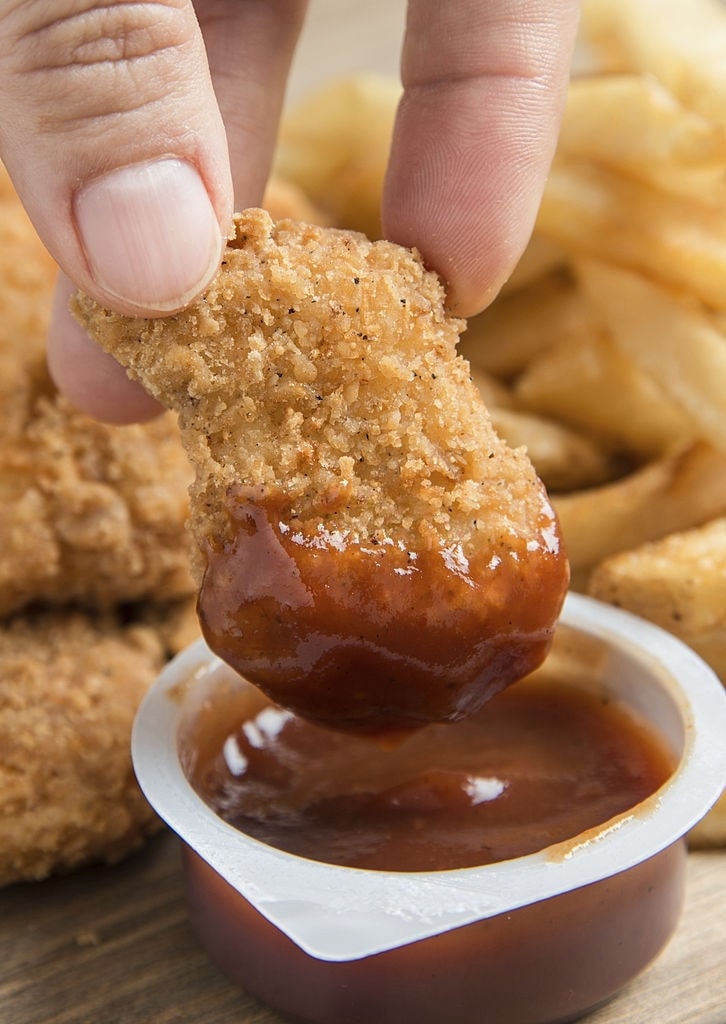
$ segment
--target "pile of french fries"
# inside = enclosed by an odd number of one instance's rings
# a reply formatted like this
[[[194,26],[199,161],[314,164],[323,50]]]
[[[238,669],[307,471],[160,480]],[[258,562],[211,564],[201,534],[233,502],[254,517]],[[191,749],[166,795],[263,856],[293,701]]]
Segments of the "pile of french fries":
[[[726,681],[726,7],[720,0],[584,0],[577,72],[573,73],[560,140],[529,249],[501,294],[485,312],[471,320],[460,344],[501,434],[512,444],[525,444],[552,496],[561,521],[577,589],[636,612],[675,633],[700,653]],[[333,223],[379,235],[379,200],[399,88],[396,81],[359,77],[330,85],[288,115],[281,134],[276,172],[301,187]],[[692,836],[695,843],[726,843],[726,797]]]

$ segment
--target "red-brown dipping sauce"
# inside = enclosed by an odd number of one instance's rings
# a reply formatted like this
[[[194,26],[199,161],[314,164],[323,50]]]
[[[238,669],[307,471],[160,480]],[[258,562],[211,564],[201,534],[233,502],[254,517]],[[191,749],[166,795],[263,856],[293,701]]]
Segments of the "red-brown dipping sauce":
[[[583,833],[652,794],[671,773],[672,758],[659,738],[616,703],[600,698],[597,683],[580,690],[568,668],[565,676],[540,672],[511,686],[468,720],[448,725],[430,725],[387,747],[369,738],[326,730],[273,705],[251,688],[232,686],[208,693],[180,738],[183,761],[192,783],[220,814],[250,834],[286,850],[335,863],[397,870],[451,868],[500,860],[566,840],[551,850],[553,859],[576,852]],[[269,921],[188,846],[184,854],[191,917],[206,948],[217,963],[245,989],[295,1019],[320,1024],[442,1024],[564,1024],[606,1001],[656,956],[676,927],[682,901],[686,852],[682,840],[621,873],[474,923],[357,960],[333,962],[312,957]],[[410,875],[411,901],[416,902],[416,875]]]
[[[198,606],[203,632],[212,650],[281,705],[316,721],[353,731],[380,731],[414,727],[430,721],[456,721],[473,712],[495,693],[536,668],[546,656],[568,583],[568,569],[551,512],[543,501],[540,540],[516,549],[504,547],[476,560],[467,558],[460,547],[414,552],[394,541],[353,542],[337,531],[302,532],[281,501],[232,489],[227,497],[231,539],[209,550]]]
[[[196,752],[187,762],[192,784],[221,816],[255,838],[294,854],[339,865],[395,871],[441,870],[475,866],[525,855],[578,835],[626,811],[655,792],[673,771],[672,758],[661,739],[616,703],[570,684],[535,678],[515,684],[469,718],[456,724],[427,726],[388,746],[322,728],[274,705],[251,687],[216,705],[213,698],[199,716],[188,748]]]

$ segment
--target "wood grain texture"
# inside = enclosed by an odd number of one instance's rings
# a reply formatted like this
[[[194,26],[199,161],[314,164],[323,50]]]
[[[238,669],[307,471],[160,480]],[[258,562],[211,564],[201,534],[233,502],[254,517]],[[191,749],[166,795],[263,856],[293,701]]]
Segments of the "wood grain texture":
[[[0,1021],[4,1024],[281,1024],[283,1019],[231,985],[206,958],[187,919],[183,882],[176,838],[165,833],[127,862],[111,868],[93,867],[66,877],[0,891]],[[726,915],[723,908],[726,889],[726,853],[693,853],[689,859],[686,907],[681,925],[673,941],[650,969],[615,1000],[588,1018],[588,1024],[724,1024],[726,1020]]]

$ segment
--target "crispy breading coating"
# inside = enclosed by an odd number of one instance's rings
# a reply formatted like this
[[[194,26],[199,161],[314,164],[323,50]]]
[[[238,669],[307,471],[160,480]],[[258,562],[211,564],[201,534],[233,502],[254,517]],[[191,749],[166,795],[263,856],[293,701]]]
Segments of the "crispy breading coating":
[[[56,605],[76,601],[95,607],[111,607],[118,603],[152,597],[163,601],[189,594],[194,589],[189,570],[189,545],[185,525],[188,512],[187,489],[192,476],[173,419],[167,416],[143,425],[115,426],[100,423],[74,410],[61,396],[39,397],[29,411],[29,418],[22,432],[6,439],[0,450],[0,614],[5,615],[39,600]]]
[[[56,272],[55,265],[40,243],[4,171],[0,165],[0,616],[11,613],[32,602],[64,603],[75,600],[102,607],[152,596],[161,601],[193,592],[188,566],[190,546],[185,527],[188,510],[187,491],[192,475],[181,445],[174,417],[168,415],[148,424],[127,426],[104,425],[74,410],[54,389],[45,367],[45,336]]]
[[[190,539],[185,527],[191,471],[171,413],[149,424],[125,427],[100,424],[76,411],[56,392],[45,367],[45,337],[57,269],[36,236],[6,173],[0,164],[0,747],[0,884],[38,878],[94,859],[115,860],[141,844],[157,824],[134,780],[129,753],[130,725],[141,697],[167,659],[199,634],[189,564]],[[141,598],[155,602],[131,614],[126,605]]]
[[[133,612],[93,615],[69,609],[36,612],[11,618],[0,626],[0,886],[22,880],[33,880],[95,860],[114,862],[140,845],[159,825],[135,782],[129,748],[131,724],[140,700],[172,652],[164,626],[184,615],[183,604]]]
[[[372,243],[359,234],[285,221],[276,224],[260,209],[238,215],[220,273],[202,298],[175,316],[154,320],[130,319],[102,309],[85,296],[76,296],[73,309],[81,322],[157,399],[179,413],[184,443],[196,468],[191,523],[196,543],[196,574],[202,580],[213,552],[233,545],[240,532],[239,503],[264,506],[280,544],[312,548],[329,556],[328,590],[335,579],[341,629],[348,609],[352,621],[376,615],[375,634],[360,642],[381,647],[381,634],[398,628],[409,612],[392,608],[380,619],[381,606],[400,604],[397,577],[424,567],[414,559],[438,552],[448,573],[437,593],[440,607],[416,612],[431,628],[452,631],[449,613],[467,615],[465,648],[473,629],[477,644],[495,636],[501,655],[502,633],[535,636],[541,648],[558,612],[568,579],[554,515],[525,451],[509,449],[496,434],[456,344],[463,324],[447,315],[442,285],[415,253],[387,242]],[[257,663],[278,640],[247,621],[242,632],[254,631]],[[391,552],[382,579],[363,564],[371,547]],[[271,685],[273,696],[289,703],[290,695]],[[449,717],[442,704],[431,717]],[[474,609],[471,587],[478,588],[478,606]],[[476,581],[462,579],[476,566]],[[223,587],[224,569],[212,589]]]

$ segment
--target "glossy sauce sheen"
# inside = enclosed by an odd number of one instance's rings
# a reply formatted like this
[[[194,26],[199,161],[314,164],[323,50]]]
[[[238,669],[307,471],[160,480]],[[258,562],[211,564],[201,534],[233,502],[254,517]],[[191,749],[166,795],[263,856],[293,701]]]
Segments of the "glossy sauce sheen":
[[[571,838],[627,810],[654,793],[673,771],[672,760],[660,740],[619,706],[569,685],[534,679],[515,684],[466,721],[450,725],[430,725],[387,747],[362,736],[349,736],[321,728],[269,703],[251,687],[229,699],[211,700],[197,722],[189,773],[194,786],[220,815],[251,836],[292,853],[340,865],[394,871],[440,870],[475,866],[524,855]],[[233,732],[224,727],[234,721]]]
[[[199,599],[200,623],[209,646],[230,665],[282,705],[314,720],[350,730],[379,731],[413,727],[430,721],[455,721],[469,714],[500,689],[534,669],[546,656],[567,585],[567,563],[552,535],[553,523],[543,510],[542,541],[535,552],[502,550],[470,562],[459,549],[409,552],[399,543],[351,543],[338,533],[302,534],[278,503],[231,491],[227,497],[232,539],[209,551]]]

